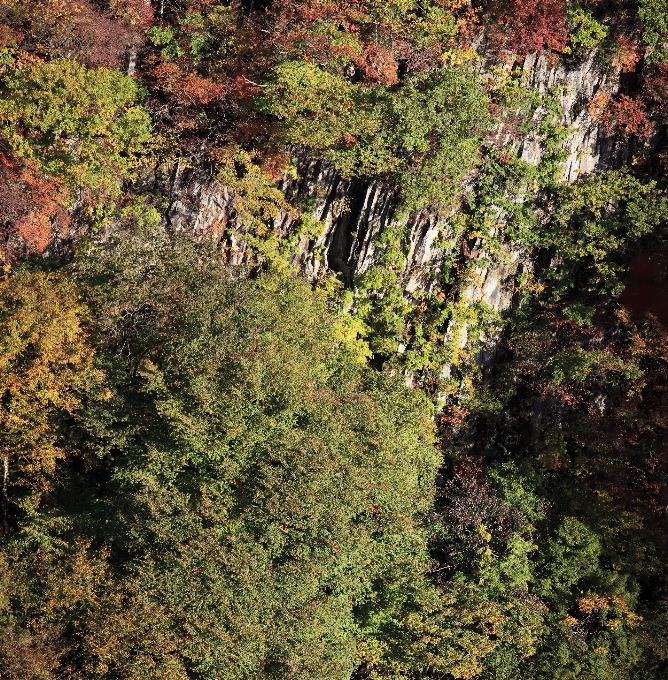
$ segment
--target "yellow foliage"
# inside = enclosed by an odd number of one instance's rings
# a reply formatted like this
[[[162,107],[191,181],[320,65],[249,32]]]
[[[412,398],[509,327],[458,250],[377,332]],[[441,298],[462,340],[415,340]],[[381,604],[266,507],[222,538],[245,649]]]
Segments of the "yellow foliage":
[[[0,457],[7,461],[10,471],[10,482],[30,488],[34,494],[49,488],[48,477],[55,467],[56,460],[65,454],[58,444],[57,430],[59,418],[77,410],[82,393],[102,380],[102,373],[93,366],[93,353],[82,325],[87,310],[80,301],[75,286],[60,273],[17,271],[0,279]]]

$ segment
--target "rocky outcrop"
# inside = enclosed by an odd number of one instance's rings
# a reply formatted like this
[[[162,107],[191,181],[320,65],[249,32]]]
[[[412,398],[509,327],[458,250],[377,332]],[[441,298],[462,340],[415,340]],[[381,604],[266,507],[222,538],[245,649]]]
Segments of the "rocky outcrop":
[[[303,237],[299,244],[299,258],[307,276],[314,279],[327,269],[339,272],[348,285],[378,262],[377,236],[385,230],[402,230],[406,255],[404,285],[406,291],[429,291],[435,284],[443,258],[461,251],[462,245],[455,237],[447,217],[437,217],[424,211],[407,216],[398,214],[395,192],[379,183],[342,178],[328,162],[297,153],[297,179],[283,179],[279,186],[290,202],[301,210],[310,209],[321,228],[317,237]],[[593,49],[579,58],[551,65],[547,55],[528,55],[520,65],[525,86],[544,94],[557,91],[562,110],[561,121],[571,129],[565,145],[569,155],[563,165],[563,179],[571,182],[583,174],[619,166],[628,160],[633,151],[631,140],[615,137],[592,118],[588,105],[599,90],[612,95],[619,89],[620,72],[598,59]],[[172,192],[173,200],[167,215],[172,228],[200,233],[214,228],[223,232],[234,221],[233,194],[225,186],[204,179],[195,171],[180,175]],[[530,255],[509,245],[500,253],[476,253],[484,263],[467,282],[461,282],[457,294],[472,302],[484,302],[490,309],[501,313],[509,307],[513,298],[518,271],[532,268]],[[528,163],[539,163],[543,151],[540,141],[532,136],[518,137],[516,131],[499,127],[492,135],[499,146],[512,145]],[[294,231],[295,214],[282,214],[274,223],[280,234],[287,235]],[[243,246],[239,245],[233,256],[236,261],[243,260]],[[490,62],[481,62],[482,77],[489,68]],[[465,328],[461,340],[465,345],[467,338]],[[539,109],[535,116],[544,115]]]
[[[581,175],[595,171],[619,167],[630,159],[633,149],[632,140],[621,138],[607,130],[593,119],[588,106],[597,93],[602,92],[612,95],[619,91],[620,73],[618,68],[601,64],[596,50],[591,50],[585,57],[571,63],[562,61],[550,68],[548,55],[528,55],[522,66],[526,85],[544,94],[551,90],[558,89],[563,123],[572,129],[564,147],[570,153],[564,164],[563,180],[574,181]],[[535,139],[524,139],[522,143],[522,156],[524,160],[534,163],[539,161],[541,153],[540,145]]]

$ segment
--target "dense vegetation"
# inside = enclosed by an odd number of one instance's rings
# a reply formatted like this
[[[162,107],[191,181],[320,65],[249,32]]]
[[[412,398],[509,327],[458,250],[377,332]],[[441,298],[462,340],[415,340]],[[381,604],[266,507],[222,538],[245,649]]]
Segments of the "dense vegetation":
[[[660,680],[668,675],[668,261],[666,184],[668,108],[668,6],[665,0],[489,0],[474,3],[447,0],[0,0],[0,677],[12,680],[201,680],[426,678],[500,680]],[[374,236],[375,260],[360,274],[334,267],[306,278],[307,257],[322,229],[310,199],[290,192],[306,156],[355,186],[372,185],[389,197],[393,218]],[[532,52],[547,66],[589,59],[621,79],[619,93],[597,92],[579,108],[632,153],[618,156],[615,167],[564,182],[567,138],[558,92],[532,90],[518,66]],[[170,224],[169,208],[193,170],[226,189],[230,219],[195,238]],[[420,286],[409,286],[410,226],[428,218],[439,223],[438,259]],[[488,267],[514,265],[513,303],[502,313],[466,292],[481,286]],[[522,159],[521,139],[530,139],[542,150],[536,163]]]

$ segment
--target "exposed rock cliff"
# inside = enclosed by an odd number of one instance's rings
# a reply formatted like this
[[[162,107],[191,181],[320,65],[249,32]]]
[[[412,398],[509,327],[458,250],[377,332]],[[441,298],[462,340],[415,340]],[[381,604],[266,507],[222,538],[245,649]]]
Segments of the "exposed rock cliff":
[[[474,276],[460,283],[457,295],[471,303],[482,302],[499,314],[509,307],[513,298],[518,272],[532,269],[531,254],[508,243],[497,253],[485,253],[478,243],[463,248],[446,217],[438,218],[424,211],[406,216],[398,213],[395,193],[382,184],[341,177],[330,163],[297,153],[297,179],[283,179],[279,186],[292,204],[301,208],[308,205],[321,228],[316,238],[303,237],[299,244],[299,256],[307,276],[316,279],[325,269],[339,272],[348,285],[378,262],[377,237],[385,230],[400,229],[404,236],[405,261],[403,283],[406,292],[427,291],[434,285],[443,257],[455,255],[463,259],[481,259],[485,264],[476,269]],[[564,146],[569,155],[563,165],[563,181],[573,181],[583,174],[619,166],[628,160],[633,150],[632,141],[613,135],[592,118],[588,105],[599,90],[613,95],[619,89],[620,71],[612,65],[602,63],[594,49],[576,58],[550,65],[548,55],[530,55],[514,68],[521,68],[523,87],[533,88],[541,94],[556,93],[561,106],[561,122],[571,129]],[[215,181],[207,181],[197,172],[181,173],[177,171],[172,188],[173,199],[167,217],[172,228],[200,234],[212,229],[224,232],[227,226],[234,224],[233,193]],[[523,160],[534,164],[540,161],[543,150],[540,140],[531,136],[519,136],[515,130],[498,127],[492,134],[496,145],[514,147]],[[296,215],[282,214],[274,223],[280,234],[286,236],[293,231]],[[233,260],[242,261],[244,256],[242,244],[232,243]],[[458,330],[461,347],[467,343],[466,325]],[[490,62],[481,62],[482,77],[490,77]]]

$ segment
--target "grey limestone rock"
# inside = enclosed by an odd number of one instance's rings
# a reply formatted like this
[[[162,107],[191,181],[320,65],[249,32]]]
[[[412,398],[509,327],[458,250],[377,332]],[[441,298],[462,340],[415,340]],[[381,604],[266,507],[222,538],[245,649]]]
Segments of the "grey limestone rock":
[[[296,148],[297,178],[283,178],[278,186],[298,211],[307,205],[322,229],[315,238],[301,238],[298,257],[307,276],[314,279],[327,270],[338,272],[350,287],[356,278],[378,262],[377,236],[387,229],[403,230],[406,254],[404,280],[405,293],[427,292],[432,288],[442,260],[448,254],[458,254],[461,248],[447,218],[422,211],[408,216],[398,213],[396,191],[377,182],[346,178],[339,175],[331,164]],[[565,145],[569,155],[563,166],[563,181],[575,181],[580,175],[620,166],[633,152],[632,141],[613,136],[592,118],[587,105],[598,91],[613,94],[619,89],[619,71],[597,59],[596,50],[590,50],[578,59],[551,64],[547,55],[528,55],[520,65],[525,85],[544,93],[558,89],[563,123],[571,128]],[[194,170],[179,173],[177,168],[167,220],[173,229],[190,231],[197,236],[213,231],[223,237],[230,226],[234,226],[234,193],[228,188]],[[476,254],[484,263],[458,293],[472,303],[482,301],[499,314],[508,309],[513,299],[518,271],[531,270],[531,255],[508,244],[502,253],[489,254],[480,249]],[[519,138],[499,128],[494,133],[496,140],[513,146],[527,162],[538,163],[542,153],[540,142],[530,137]],[[280,235],[289,235],[294,226],[297,213],[279,215],[274,225]],[[244,244],[232,241],[233,262],[243,262]],[[493,338],[489,338],[480,360],[493,355]],[[463,345],[468,341],[465,327],[459,340]],[[483,62],[483,72],[490,64]]]

